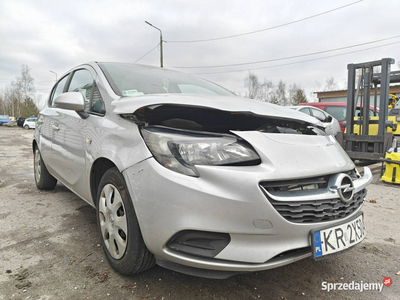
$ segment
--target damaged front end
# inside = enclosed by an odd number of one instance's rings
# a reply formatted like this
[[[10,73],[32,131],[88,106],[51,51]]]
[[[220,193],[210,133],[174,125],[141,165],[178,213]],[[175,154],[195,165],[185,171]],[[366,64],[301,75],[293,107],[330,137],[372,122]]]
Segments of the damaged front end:
[[[152,104],[139,98],[137,103],[116,105],[115,109],[122,117],[138,124],[143,139],[153,157],[128,168],[125,174],[130,188],[138,193],[133,203],[138,210],[150,212],[140,220],[147,247],[156,256],[158,264],[185,273],[181,266],[218,271],[242,272],[264,270],[287,264],[311,255],[309,232],[313,229],[350,219],[359,212],[365,199],[365,187],[372,179],[369,169],[362,178],[355,170],[354,164],[333,137],[325,134],[323,124],[301,113],[251,100],[222,99],[221,103],[197,97],[185,97],[186,103],[179,96],[152,97]],[[354,185],[354,202],[341,204],[338,192],[333,185],[341,186],[341,177],[350,178]],[[214,246],[221,238],[225,243]],[[205,251],[203,247],[209,247],[211,251]],[[154,236],[156,231],[157,238],[145,238]],[[155,186],[160,187],[161,193]]]
[[[276,116],[257,114],[251,111],[228,111],[209,107],[166,103],[143,106],[132,113],[123,113],[121,116],[138,124],[143,138],[146,144],[156,160],[165,167],[176,172],[191,176],[199,176],[194,165],[233,166],[246,166],[257,165],[261,163],[260,157],[249,143],[233,132],[254,131],[264,133],[319,135],[325,135],[323,124],[314,124],[301,119],[290,118],[286,116]]]
[[[177,129],[194,131],[199,132],[205,132],[229,134],[233,131],[257,131],[269,133],[285,133],[298,134],[323,135],[325,127],[322,123],[311,122],[311,120],[297,119],[293,116],[289,117],[275,116],[259,114],[249,111],[229,111],[206,107],[198,106],[175,104],[161,104],[159,105],[151,105],[137,109],[134,113],[124,113],[120,116],[132,120],[138,124],[143,128],[150,126],[162,126]],[[298,116],[298,112],[293,113]]]

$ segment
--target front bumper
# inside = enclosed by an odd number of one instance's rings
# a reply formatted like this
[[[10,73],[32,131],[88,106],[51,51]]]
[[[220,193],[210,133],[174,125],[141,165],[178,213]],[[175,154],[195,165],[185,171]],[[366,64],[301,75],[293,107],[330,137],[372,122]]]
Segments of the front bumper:
[[[334,224],[340,221],[349,220],[361,209],[362,204],[351,214],[339,220],[313,223],[296,223],[290,222],[280,215],[270,203],[259,184],[263,181],[272,179],[275,169],[266,164],[248,167],[216,167],[202,166],[196,167],[200,174],[199,178],[183,175],[166,169],[153,159],[149,158],[127,169],[123,173],[129,189],[146,246],[161,261],[166,261],[195,268],[224,271],[244,272],[265,270],[291,263],[311,255],[309,232],[313,229]],[[229,233],[231,242],[213,258],[202,257],[176,251],[167,247],[168,241],[177,233],[184,230]],[[369,169],[365,168],[364,176],[354,182],[356,189],[360,191],[373,180]]]

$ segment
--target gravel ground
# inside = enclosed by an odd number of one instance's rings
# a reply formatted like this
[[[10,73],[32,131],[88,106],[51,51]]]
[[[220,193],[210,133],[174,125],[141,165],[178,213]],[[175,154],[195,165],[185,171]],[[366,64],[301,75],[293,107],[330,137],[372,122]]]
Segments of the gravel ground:
[[[290,265],[267,271],[235,276],[225,280],[215,280],[192,277],[167,270],[157,266],[144,273],[129,277],[122,276],[110,269],[102,249],[96,227],[95,210],[59,183],[54,191],[43,192],[36,189],[33,176],[33,157],[31,147],[33,131],[0,126],[0,299],[187,299],[373,299],[399,299],[400,289],[400,261],[400,222],[399,218],[400,186],[381,183],[378,172],[368,190],[367,202],[363,207],[368,235],[363,242],[344,254],[316,262],[311,259],[306,259]],[[381,283],[385,277],[390,277],[393,283],[381,291],[354,291],[336,290],[328,292],[322,289],[322,283]]]

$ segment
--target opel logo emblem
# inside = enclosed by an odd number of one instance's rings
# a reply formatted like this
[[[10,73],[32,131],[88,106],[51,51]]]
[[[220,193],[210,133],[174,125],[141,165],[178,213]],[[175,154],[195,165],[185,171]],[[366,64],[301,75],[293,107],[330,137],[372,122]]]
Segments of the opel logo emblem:
[[[332,190],[336,190],[339,196],[340,200],[344,203],[348,203],[352,201],[354,194],[354,187],[352,179],[346,174],[340,173],[336,179],[335,185],[330,188]]]

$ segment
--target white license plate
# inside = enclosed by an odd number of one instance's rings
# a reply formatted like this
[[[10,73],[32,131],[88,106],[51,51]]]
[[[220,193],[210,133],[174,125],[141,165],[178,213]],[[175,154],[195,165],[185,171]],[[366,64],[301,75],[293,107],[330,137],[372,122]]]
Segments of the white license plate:
[[[312,242],[313,254],[314,258],[316,259],[332,254],[345,250],[361,242],[365,238],[366,234],[365,226],[364,225],[363,215],[362,213],[354,219],[345,223],[331,227],[311,231],[311,238]]]

